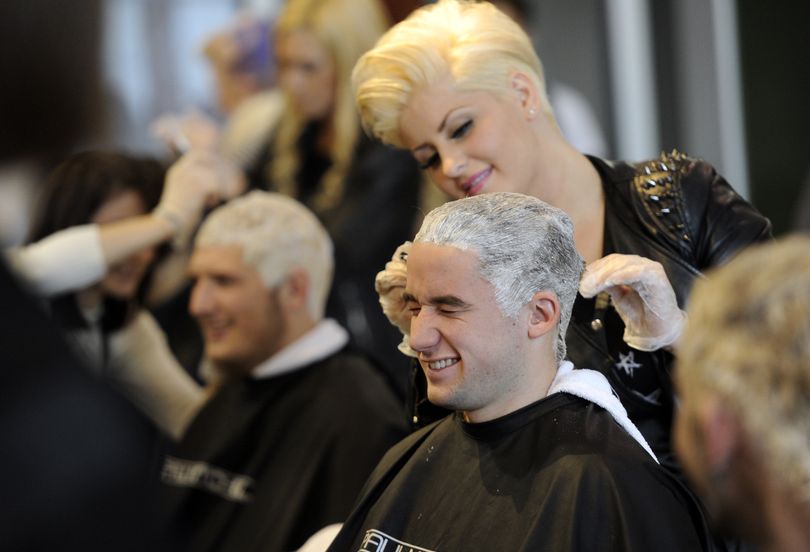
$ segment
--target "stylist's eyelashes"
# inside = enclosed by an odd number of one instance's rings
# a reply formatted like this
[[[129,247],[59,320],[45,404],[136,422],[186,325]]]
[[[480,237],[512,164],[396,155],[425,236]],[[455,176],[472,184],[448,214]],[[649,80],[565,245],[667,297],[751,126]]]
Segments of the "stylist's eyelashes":
[[[473,121],[469,120],[464,123],[455,130],[451,135],[453,139],[457,139],[462,137],[466,135],[472,127]]]

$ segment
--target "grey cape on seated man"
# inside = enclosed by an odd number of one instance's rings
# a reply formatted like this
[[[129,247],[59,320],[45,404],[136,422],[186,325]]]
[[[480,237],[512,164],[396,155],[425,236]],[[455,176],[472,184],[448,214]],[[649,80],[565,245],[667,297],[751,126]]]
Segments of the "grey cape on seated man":
[[[497,550],[591,551],[710,550],[709,537],[696,503],[687,488],[661,467],[601,373],[584,369],[576,370],[565,359],[565,333],[584,263],[574,247],[572,221],[561,211],[535,198],[513,193],[493,193],[456,201],[437,208],[427,216],[407,256],[407,280],[404,298],[411,312],[409,341],[426,375],[430,401],[456,412],[414,433],[391,449],[374,471],[352,513],[328,550],[353,552]]]
[[[300,547],[309,536],[325,526],[345,520],[366,478],[387,449],[406,434],[404,410],[381,373],[366,358],[347,350],[348,333],[334,321],[322,317],[332,277],[332,244],[325,230],[312,213],[296,201],[279,194],[255,191],[212,212],[199,231],[188,271],[195,280],[189,307],[204,333],[206,357],[225,381],[192,421],[176,449],[165,460],[161,474],[165,489],[163,506],[174,536],[191,550],[288,551]]]

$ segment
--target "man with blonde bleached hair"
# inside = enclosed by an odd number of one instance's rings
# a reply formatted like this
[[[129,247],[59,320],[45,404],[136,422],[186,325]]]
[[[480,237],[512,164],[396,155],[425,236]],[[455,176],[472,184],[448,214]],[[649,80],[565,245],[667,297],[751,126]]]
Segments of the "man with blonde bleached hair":
[[[584,264],[574,245],[572,223],[566,214],[536,198],[515,193],[491,193],[447,203],[428,214],[408,253],[405,295],[410,315],[409,342],[426,376],[430,401],[455,413],[412,434],[389,451],[373,473],[354,510],[329,550],[333,551],[442,550],[588,550],[708,550],[707,534],[695,505],[685,488],[660,465],[603,376],[592,370],[575,370],[566,359],[565,334]]]
[[[347,350],[348,334],[338,323],[324,317],[324,309],[333,274],[332,242],[317,218],[297,201],[278,194],[255,191],[215,210],[201,227],[188,268],[194,282],[189,309],[201,326],[205,342],[205,355],[225,382],[194,419],[176,450],[166,457],[161,476],[166,488],[164,505],[178,539],[190,541],[190,550],[288,551],[298,548],[317,530],[345,519],[364,481],[383,452],[405,434],[402,408],[382,374],[363,357]]]

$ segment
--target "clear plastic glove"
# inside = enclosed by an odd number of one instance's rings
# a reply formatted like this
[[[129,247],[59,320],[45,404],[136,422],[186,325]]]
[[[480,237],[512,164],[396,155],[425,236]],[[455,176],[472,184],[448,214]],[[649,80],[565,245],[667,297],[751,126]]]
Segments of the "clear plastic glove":
[[[407,257],[412,243],[407,241],[397,248],[390,261],[386,263],[384,270],[378,273],[375,279],[375,288],[379,296],[379,300],[384,313],[390,322],[398,328],[403,336],[403,340],[398,347],[401,352],[407,356],[416,357],[417,355],[409,345],[409,336],[411,315],[403,298],[406,284],[407,270]]]
[[[245,186],[244,176],[235,166],[213,153],[198,151],[192,151],[182,157],[170,167],[167,174],[161,199],[153,213],[170,221],[175,227],[176,236],[191,233],[201,217],[204,207],[213,205],[222,200],[229,199],[241,193]]]
[[[611,254],[588,265],[585,270],[580,283],[580,293],[587,298],[593,297],[604,291],[608,292],[615,308],[625,324],[624,341],[633,348],[644,351],[652,351],[673,345],[679,337],[685,324],[686,314],[678,306],[674,291],[661,264],[646,258],[634,255]]]

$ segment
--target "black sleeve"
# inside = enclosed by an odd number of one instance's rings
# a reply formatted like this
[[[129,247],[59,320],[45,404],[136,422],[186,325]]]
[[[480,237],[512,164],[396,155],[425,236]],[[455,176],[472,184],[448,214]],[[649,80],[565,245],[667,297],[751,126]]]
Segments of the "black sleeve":
[[[692,160],[681,180],[690,225],[696,238],[695,260],[698,268],[702,270],[727,262],[738,252],[750,244],[771,239],[771,225],[769,220],[760,213],[734,190],[724,177],[717,173],[714,167],[703,161]]]

